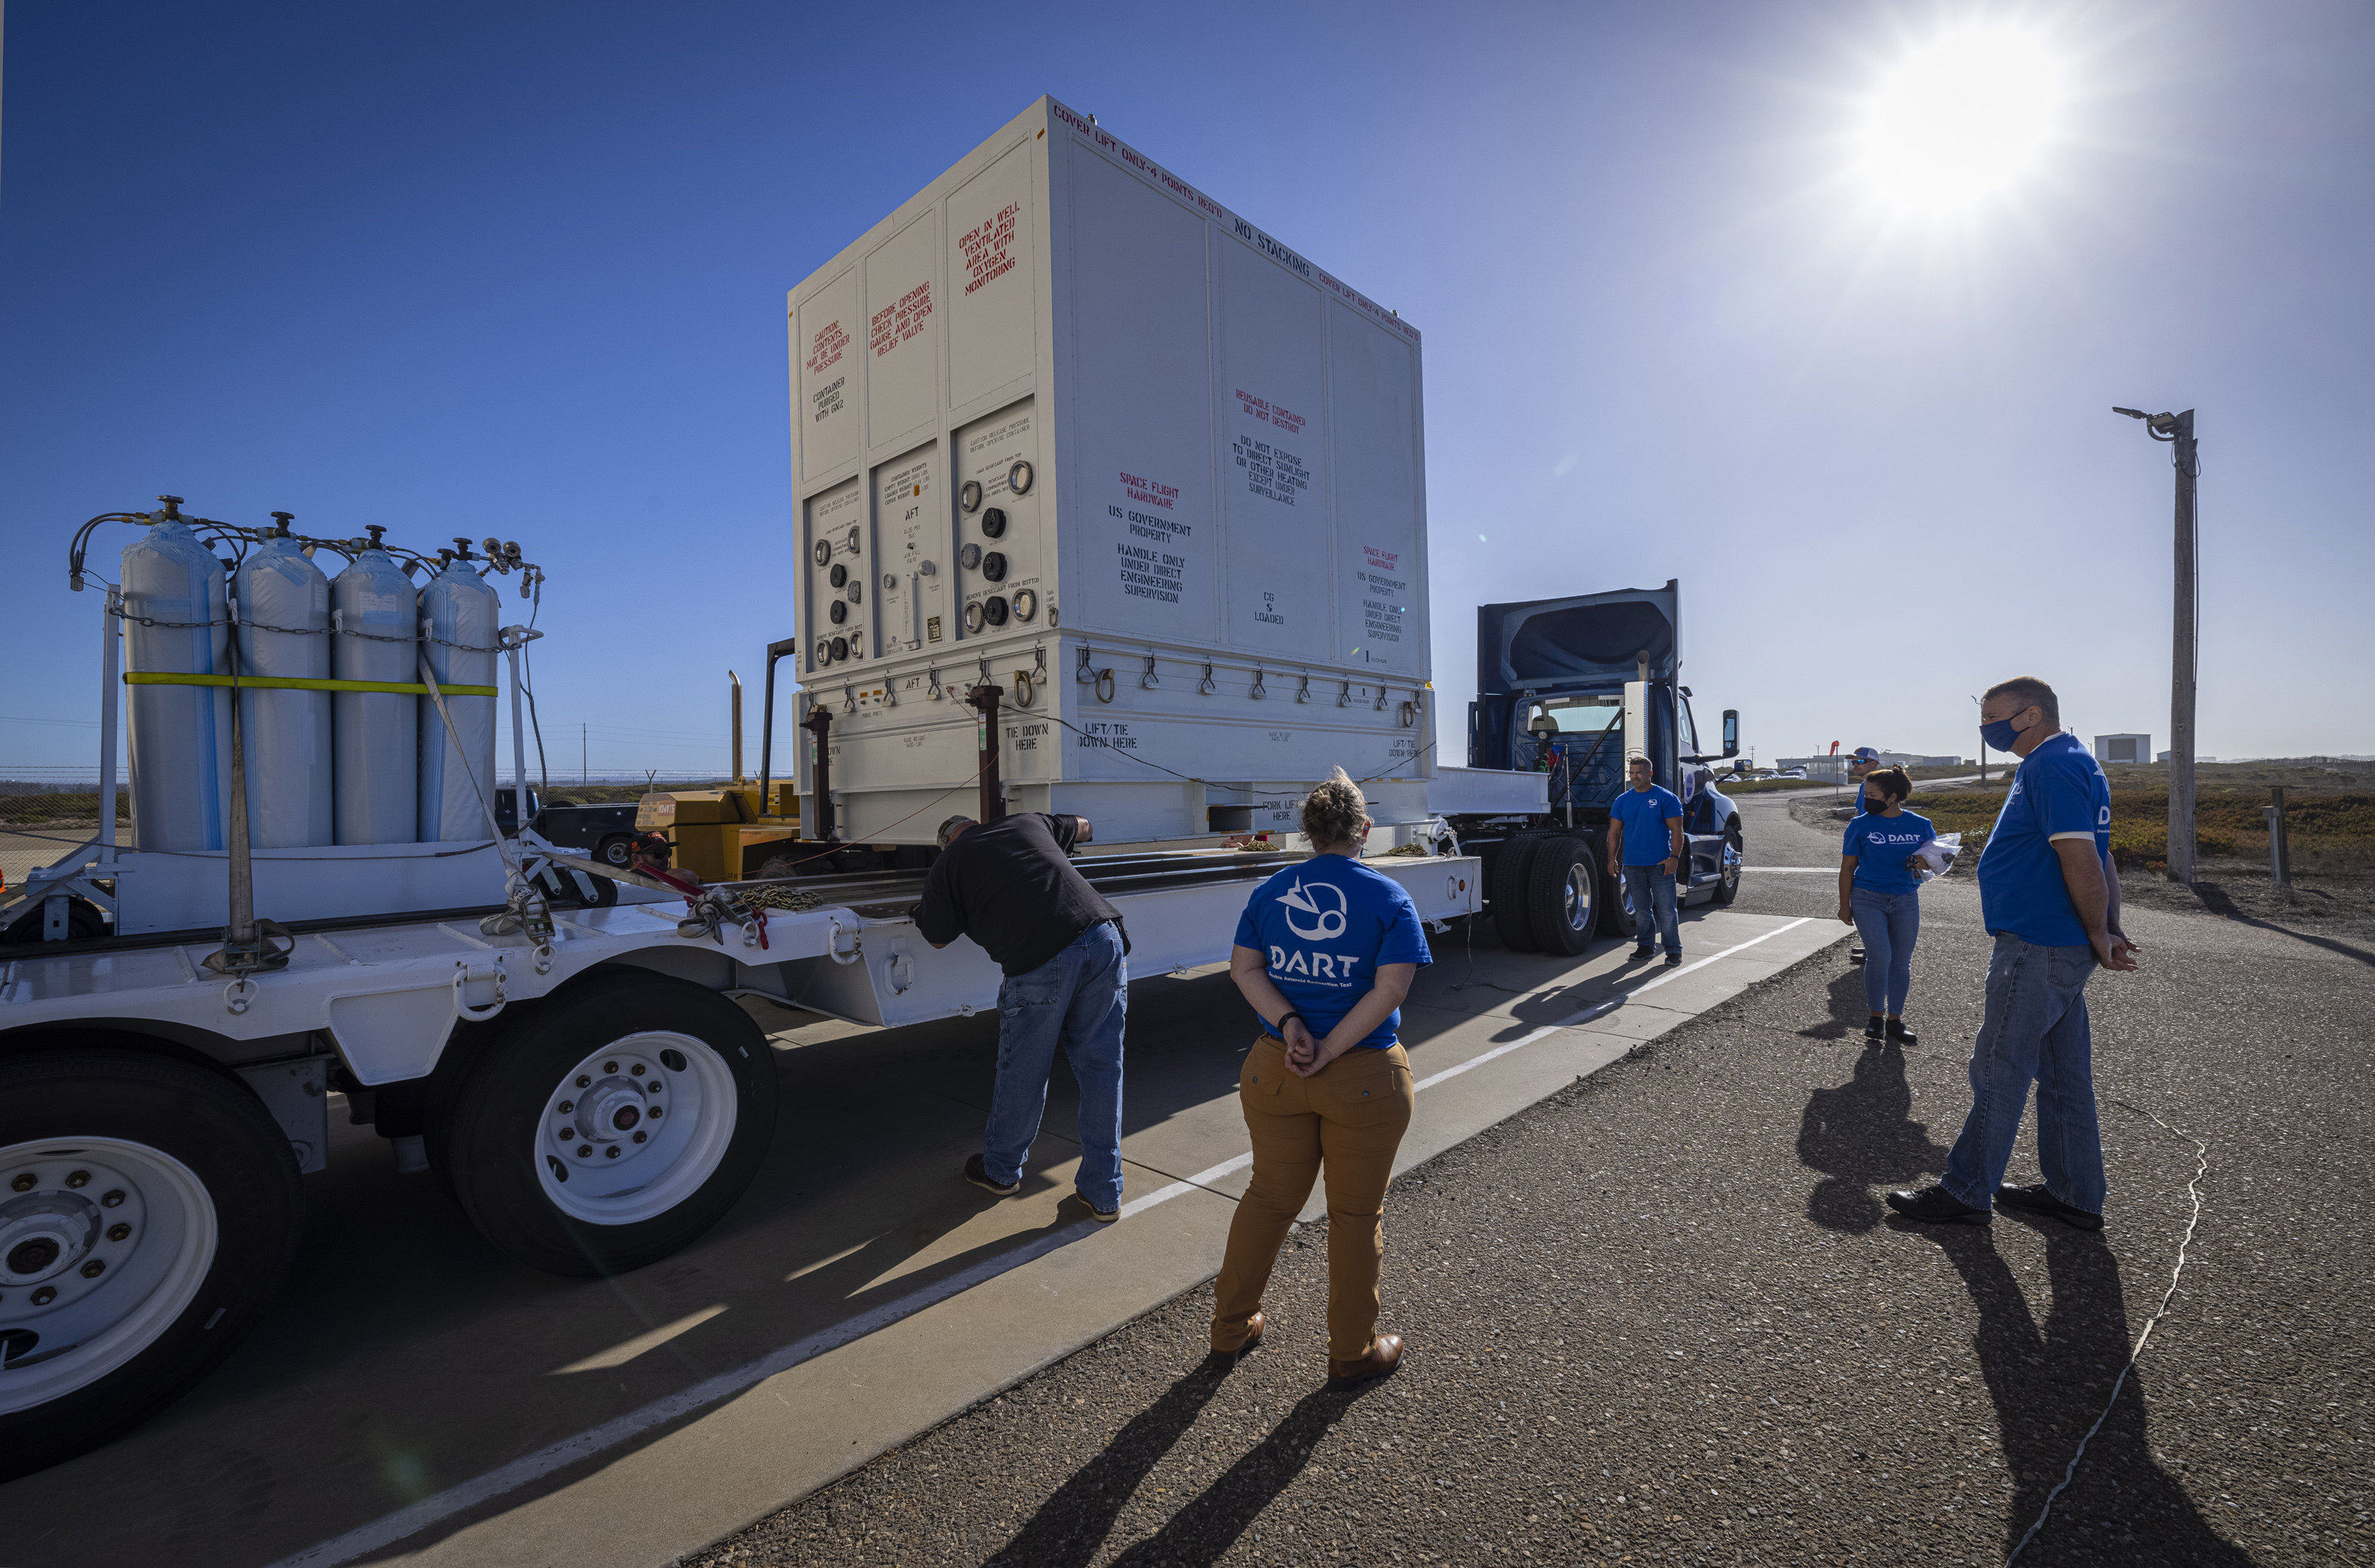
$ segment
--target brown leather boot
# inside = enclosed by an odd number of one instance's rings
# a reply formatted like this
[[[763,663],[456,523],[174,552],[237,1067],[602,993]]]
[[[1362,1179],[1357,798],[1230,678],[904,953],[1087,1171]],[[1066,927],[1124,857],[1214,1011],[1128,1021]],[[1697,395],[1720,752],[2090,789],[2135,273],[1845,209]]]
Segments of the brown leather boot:
[[[1266,1319],[1264,1314],[1258,1310],[1249,1316],[1247,1337],[1235,1351],[1220,1351],[1216,1350],[1215,1353],[1232,1355],[1241,1357],[1258,1349],[1266,1327]]]
[[[1401,1337],[1392,1334],[1376,1335],[1365,1356],[1349,1361],[1329,1360],[1330,1382],[1339,1386],[1352,1386],[1392,1374],[1401,1363],[1403,1349]]]

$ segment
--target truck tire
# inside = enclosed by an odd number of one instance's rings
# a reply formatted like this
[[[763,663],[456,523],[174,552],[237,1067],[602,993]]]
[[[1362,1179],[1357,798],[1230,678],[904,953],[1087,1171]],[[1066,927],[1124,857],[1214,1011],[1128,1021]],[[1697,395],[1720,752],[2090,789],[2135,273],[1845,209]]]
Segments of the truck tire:
[[[1601,928],[1603,934],[1613,937],[1629,937],[1636,935],[1631,902],[1620,870],[1612,870],[1604,881],[1604,894],[1601,914]]]
[[[671,1255],[711,1228],[743,1193],[767,1152],[778,1102],[773,1050],[751,1020],[732,1001],[697,984],[635,970],[596,975],[560,995],[497,1038],[442,1096],[431,1117],[430,1153],[474,1224],[498,1248],[521,1262],[555,1274],[593,1277],[626,1272]]]
[[[1530,883],[1533,862],[1543,839],[1538,833],[1519,833],[1503,842],[1495,858],[1487,890],[1495,930],[1507,949],[1528,953],[1538,950],[1530,909]]]
[[[1542,951],[1572,958],[1585,952],[1595,937],[1601,902],[1601,881],[1596,860],[1584,838],[1561,834],[1542,839],[1532,860],[1528,885],[1528,905],[1531,933]]]
[[[1720,906],[1731,906],[1739,895],[1744,860],[1742,833],[1735,824],[1725,833],[1719,857],[1719,877],[1716,890],[1714,902]]]
[[[41,1468],[91,1447],[175,1397],[208,1372],[251,1326],[287,1274],[301,1232],[302,1182],[287,1136],[242,1084],[200,1067],[141,1051],[95,1047],[41,1051],[0,1062],[0,1480]]]
[[[89,941],[108,935],[109,927],[100,906],[82,897],[67,898],[65,941]],[[30,901],[0,933],[0,945],[41,944],[44,939],[46,899]]]
[[[632,859],[632,835],[615,834],[600,839],[592,857],[615,868],[625,869],[631,866]]]

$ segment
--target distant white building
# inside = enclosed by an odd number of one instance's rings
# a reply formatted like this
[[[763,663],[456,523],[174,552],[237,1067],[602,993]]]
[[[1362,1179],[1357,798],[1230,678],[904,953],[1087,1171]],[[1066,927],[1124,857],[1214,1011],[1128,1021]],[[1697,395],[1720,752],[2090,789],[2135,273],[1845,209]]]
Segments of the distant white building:
[[[2166,749],[2156,754],[2156,761],[2166,763],[2170,760],[2171,753]],[[2217,758],[2197,753],[2194,760],[2197,763],[2218,761]]]
[[[2095,736],[2093,750],[2098,763],[2142,763],[2153,758],[2149,734],[2114,734]]]

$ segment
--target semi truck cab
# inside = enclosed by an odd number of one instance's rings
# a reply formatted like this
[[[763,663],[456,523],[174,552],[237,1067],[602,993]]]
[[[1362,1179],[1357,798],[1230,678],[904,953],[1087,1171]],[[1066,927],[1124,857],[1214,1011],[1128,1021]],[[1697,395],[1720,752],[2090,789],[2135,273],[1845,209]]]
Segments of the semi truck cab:
[[[1580,953],[1594,933],[1631,934],[1630,904],[1608,861],[1610,805],[1626,784],[1626,759],[1647,755],[1656,781],[1682,800],[1689,863],[1681,893],[1684,902],[1732,902],[1739,886],[1743,842],[1738,811],[1717,786],[1713,764],[1738,755],[1738,712],[1722,712],[1719,749],[1707,747],[1696,723],[1690,687],[1680,683],[1678,579],[1662,586],[1482,607],[1478,610],[1478,691],[1469,707],[1469,766],[1472,771],[1541,774],[1542,789],[1522,810],[1448,816],[1463,850],[1484,857],[1487,903],[1504,942],[1521,950]]]

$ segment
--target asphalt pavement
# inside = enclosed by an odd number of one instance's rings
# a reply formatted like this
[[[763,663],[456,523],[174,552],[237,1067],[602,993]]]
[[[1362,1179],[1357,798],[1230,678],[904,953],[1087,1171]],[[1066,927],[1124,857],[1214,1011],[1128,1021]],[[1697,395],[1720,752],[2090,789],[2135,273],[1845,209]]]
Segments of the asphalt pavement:
[[[2371,1126],[2366,1044],[2375,1034],[2375,952],[2365,945],[2140,901],[2128,920],[2145,967],[2089,984],[2110,1194],[2101,1234],[2003,1215],[1989,1228],[1909,1226],[1882,1207],[1886,1189],[1935,1177],[1969,1103],[1965,1064],[1979,1021],[1987,942],[1967,871],[1928,889],[1904,1050],[1866,1047],[1861,978],[1838,946],[1796,964],[1401,1176],[1388,1199],[1383,1327],[1408,1339],[1400,1374],[1349,1394],[1325,1384],[1325,1238],[1308,1225],[1289,1244],[1270,1291],[1267,1343],[1235,1365],[1205,1354],[1211,1289],[1202,1285],[688,1561],[705,1564],[1518,1562],[2330,1563],[2375,1561],[2367,1298],[2375,1256],[2357,1187]],[[1837,839],[1771,796],[1747,797],[1747,913],[1828,915]],[[2035,1180],[2034,1143],[2026,1132],[2010,1179]]]

